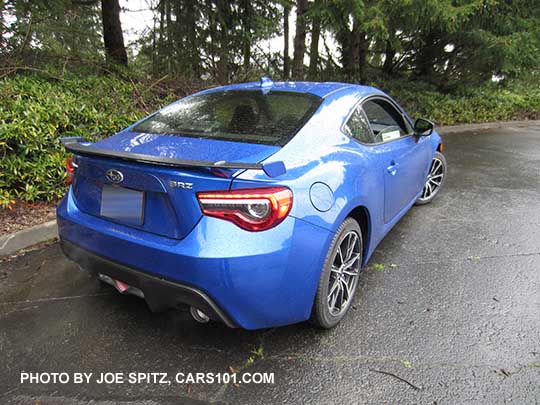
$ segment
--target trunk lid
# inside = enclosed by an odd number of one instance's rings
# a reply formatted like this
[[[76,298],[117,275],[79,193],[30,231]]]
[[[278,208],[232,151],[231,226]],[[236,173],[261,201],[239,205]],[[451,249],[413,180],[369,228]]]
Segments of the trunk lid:
[[[222,190],[230,188],[232,176],[224,177],[215,174],[212,170],[203,168],[184,168],[170,167],[106,158],[78,156],[77,161],[78,166],[72,185],[75,202],[81,211],[123,225],[175,239],[182,239],[192,230],[202,216],[196,195],[199,191]],[[228,161],[256,163],[273,154],[279,147],[173,136],[132,133],[125,131],[95,144],[98,148],[155,156],[191,160]],[[115,184],[106,174],[111,171],[121,173],[121,180]],[[136,213],[137,218],[127,218],[122,214],[127,212]]]
[[[98,142],[94,146],[115,151],[136,153],[160,157],[191,160],[240,162],[247,163],[258,163],[279,150],[279,146],[246,143],[200,138],[196,138],[167,135],[151,134],[123,131],[118,134]]]

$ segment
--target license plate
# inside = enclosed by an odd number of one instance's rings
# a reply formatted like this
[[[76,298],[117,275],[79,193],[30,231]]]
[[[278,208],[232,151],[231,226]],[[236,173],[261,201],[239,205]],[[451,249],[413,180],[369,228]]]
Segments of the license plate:
[[[104,185],[102,189],[101,206],[100,212],[101,216],[127,223],[137,225],[141,225],[143,222],[143,214],[144,194],[143,192],[115,186]]]

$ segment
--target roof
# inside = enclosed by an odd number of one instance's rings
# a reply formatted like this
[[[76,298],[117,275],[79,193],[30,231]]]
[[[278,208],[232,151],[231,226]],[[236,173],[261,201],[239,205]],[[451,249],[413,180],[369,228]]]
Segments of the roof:
[[[369,86],[360,85],[337,82],[315,82],[299,81],[271,82],[265,85],[272,90],[283,91],[290,91],[302,93],[309,93],[324,98],[331,94],[344,89],[359,91],[365,95],[379,92],[379,90]],[[207,90],[204,92],[209,92],[229,90],[250,90],[261,89],[261,82],[250,82],[246,83],[234,84],[219,87]]]

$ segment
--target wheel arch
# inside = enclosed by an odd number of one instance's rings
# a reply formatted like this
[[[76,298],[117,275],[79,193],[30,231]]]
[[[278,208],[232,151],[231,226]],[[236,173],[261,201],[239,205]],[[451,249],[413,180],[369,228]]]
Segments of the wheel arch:
[[[346,217],[350,217],[356,220],[361,228],[363,245],[362,260],[363,261],[362,265],[366,265],[365,264],[367,260],[367,255],[371,241],[371,219],[369,211],[365,206],[360,205],[351,210]]]
[[[437,151],[442,152],[443,148],[443,141],[439,133],[435,131],[430,135],[430,139],[432,146],[433,153]]]

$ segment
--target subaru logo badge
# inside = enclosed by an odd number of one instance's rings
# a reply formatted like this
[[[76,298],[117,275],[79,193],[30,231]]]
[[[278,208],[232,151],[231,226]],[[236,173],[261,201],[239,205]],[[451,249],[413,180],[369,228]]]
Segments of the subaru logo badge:
[[[122,182],[124,178],[123,174],[119,171],[114,169],[109,169],[106,173],[106,178],[112,183],[117,184]]]

